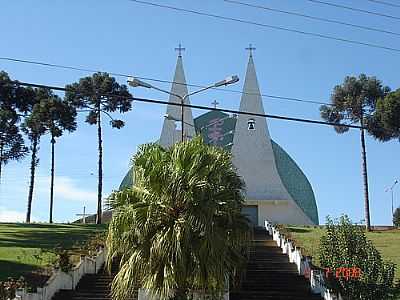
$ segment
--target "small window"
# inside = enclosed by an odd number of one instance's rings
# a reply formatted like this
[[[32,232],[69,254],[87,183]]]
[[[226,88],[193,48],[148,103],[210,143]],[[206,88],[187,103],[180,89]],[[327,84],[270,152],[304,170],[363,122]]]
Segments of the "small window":
[[[253,119],[249,119],[248,122],[248,130],[255,130],[255,120]]]

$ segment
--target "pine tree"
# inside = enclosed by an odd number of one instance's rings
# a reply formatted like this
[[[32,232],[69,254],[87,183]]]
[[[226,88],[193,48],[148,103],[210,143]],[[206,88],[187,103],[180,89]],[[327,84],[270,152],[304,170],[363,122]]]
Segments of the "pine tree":
[[[36,168],[39,162],[38,154],[39,148],[40,139],[46,132],[46,120],[41,112],[41,106],[45,100],[50,97],[52,91],[45,89],[33,89],[34,97],[34,104],[31,110],[24,120],[22,124],[22,130],[27,136],[31,143],[30,148],[31,153],[30,176],[30,180],[28,196],[27,212],[26,217],[26,222],[30,223],[31,219],[31,215],[33,195],[35,179],[35,174]]]
[[[13,160],[18,161],[25,157],[28,151],[27,147],[25,147],[23,138],[19,131],[18,124],[21,118],[21,113],[26,112],[29,107],[31,107],[32,102],[24,98],[27,94],[24,89],[17,86],[10,78],[6,72],[0,70],[0,182],[3,170],[3,166]]]
[[[71,132],[75,130],[77,126],[76,121],[76,115],[77,113],[75,107],[65,101],[62,101],[61,98],[49,91],[47,93],[40,101],[40,105],[36,107],[35,113],[45,128],[46,132],[50,133],[51,137],[51,169],[50,198],[49,221],[51,224],[53,221],[54,177],[55,171],[55,148],[56,138],[62,137],[64,130]]]
[[[362,73],[358,78],[351,76],[345,78],[343,84],[335,86],[331,98],[332,106],[324,105],[320,108],[322,118],[330,122],[338,124],[353,124],[357,123],[363,128],[368,127],[368,123],[376,109],[377,100],[384,98],[390,91],[389,87],[384,87],[380,81],[374,77],[368,77]],[[370,230],[370,215],[369,202],[368,183],[365,138],[365,130],[361,128],[360,132],[362,163],[362,172],[364,187],[364,197],[365,217],[367,230]],[[336,132],[340,134],[347,132],[350,128],[341,126],[335,126]],[[369,134],[373,134],[372,130],[368,130]]]
[[[102,124],[102,115],[106,115],[111,119],[110,123],[113,128],[121,129],[124,125],[124,121],[113,119],[109,113],[116,112],[125,113],[131,109],[132,101],[132,96],[125,85],[121,85],[112,77],[105,73],[96,73],[89,77],[82,78],[77,82],[66,86],[66,93],[65,98],[67,102],[72,103],[78,108],[89,111],[85,121],[91,125],[97,125],[98,153],[98,193],[97,214],[96,223],[101,225],[102,211],[102,197],[103,155]]]

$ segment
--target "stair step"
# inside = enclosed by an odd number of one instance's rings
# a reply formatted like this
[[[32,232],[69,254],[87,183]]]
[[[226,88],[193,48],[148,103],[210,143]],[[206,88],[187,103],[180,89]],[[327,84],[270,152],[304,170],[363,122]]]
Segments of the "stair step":
[[[302,276],[298,275],[297,267],[293,264],[289,262],[287,255],[282,253],[281,249],[267,232],[264,228],[254,228],[254,240],[249,252],[249,261],[242,281],[240,287],[232,289],[230,293],[230,300],[323,300],[320,296],[311,293],[309,281]],[[115,274],[108,274],[103,271],[98,274],[86,274],[79,283],[75,291],[65,290],[61,290],[54,296],[52,300],[111,300],[111,284]],[[129,300],[137,300],[137,292],[136,292]],[[117,270],[118,264],[113,264],[113,271]]]
[[[239,288],[232,289],[230,293],[230,300],[323,300],[320,296],[311,293],[310,285],[309,281],[302,276],[298,275],[297,266],[289,262],[288,256],[282,253],[282,249],[272,239],[267,233],[266,229],[255,229],[254,234],[254,240],[249,252],[249,260],[246,270]]]

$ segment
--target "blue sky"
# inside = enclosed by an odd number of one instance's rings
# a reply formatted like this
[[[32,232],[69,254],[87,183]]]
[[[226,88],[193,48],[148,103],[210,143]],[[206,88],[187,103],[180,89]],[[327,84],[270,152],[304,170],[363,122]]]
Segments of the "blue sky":
[[[400,65],[399,53],[311,37],[151,7],[125,0],[46,0],[38,1],[16,0],[3,2],[0,12],[0,56],[49,62],[167,80],[172,79],[176,61],[175,47],[181,42],[187,50],[184,54],[184,66],[188,83],[208,84],[235,73],[243,80],[248,54],[244,49],[250,42],[257,48],[254,57],[262,93],[328,102],[333,86],[342,82],[346,75],[366,74],[376,76],[393,89],[400,87],[398,72]],[[345,212],[356,222],[364,218],[359,132],[355,130],[339,136],[329,127],[273,120],[268,120],[271,135],[297,162],[309,179],[314,189],[321,223],[327,214],[336,217]],[[86,205],[89,212],[96,211],[96,186],[97,152],[95,127],[85,124],[81,115],[78,130],[59,139],[56,145],[56,162],[55,221],[70,221]],[[166,107],[147,104],[135,103],[132,111],[122,116],[127,123],[123,129],[115,130],[104,124],[104,195],[116,189],[128,169],[130,158],[140,144],[158,139]],[[249,8],[241,7],[218,0],[187,1],[177,0],[154,0],[154,2],[197,10],[269,24],[400,48],[400,37],[365,31]],[[395,141],[383,144],[367,137],[367,147],[372,224],[391,224],[390,196],[384,189],[400,176],[399,143]],[[29,176],[29,158],[19,163],[11,163],[5,167],[0,189],[0,220],[23,220],[26,208]],[[247,2],[396,31],[400,21],[318,5],[304,0],[246,0]],[[8,72],[12,78],[24,81],[61,86],[75,81],[89,73],[64,70],[0,61],[0,69]],[[41,139],[32,217],[37,221],[48,220],[50,153],[49,137]],[[308,118],[319,119],[319,106],[265,98],[264,105],[266,113]],[[193,104],[208,105],[216,99],[223,108],[239,109],[240,93],[211,91],[191,98]],[[400,10],[362,0],[353,1],[331,0],[333,2],[400,16]],[[130,90],[137,96],[165,99],[164,95],[147,90]],[[243,81],[228,89],[241,90]],[[396,207],[400,205],[399,188],[395,200]],[[161,87],[169,89],[169,84],[157,84]],[[117,77],[122,84],[125,78]],[[200,111],[193,111],[196,117]]]

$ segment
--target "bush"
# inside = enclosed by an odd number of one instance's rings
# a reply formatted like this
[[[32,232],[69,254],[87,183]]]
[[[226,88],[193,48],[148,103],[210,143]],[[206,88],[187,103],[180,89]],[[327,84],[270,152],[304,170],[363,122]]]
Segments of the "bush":
[[[9,279],[8,281],[0,282],[0,300],[14,299],[15,297],[16,290],[20,288],[24,287],[24,281],[22,280]]]
[[[328,217],[326,226],[327,234],[321,238],[320,251],[320,263],[323,268],[328,269],[332,271],[331,275],[326,278],[327,286],[337,293],[339,292],[346,299],[361,299],[365,300],[392,299],[395,288],[394,283],[394,276],[395,264],[383,261],[380,254],[374,246],[371,241],[367,240],[365,235],[364,228],[357,225],[353,225],[347,216],[342,216],[336,224]],[[341,270],[338,268],[346,268],[351,270],[360,269],[360,277],[350,276],[336,277],[335,270]]]
[[[400,207],[398,207],[395,211],[393,215],[393,222],[394,226],[399,227],[400,227]]]
[[[73,266],[72,262],[71,261],[71,256],[68,250],[61,248],[56,248],[55,251],[57,258],[55,264],[60,270],[66,273],[67,273],[72,270]]]

